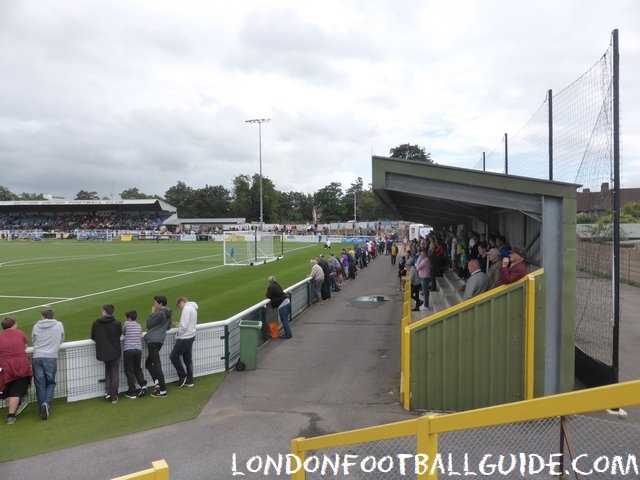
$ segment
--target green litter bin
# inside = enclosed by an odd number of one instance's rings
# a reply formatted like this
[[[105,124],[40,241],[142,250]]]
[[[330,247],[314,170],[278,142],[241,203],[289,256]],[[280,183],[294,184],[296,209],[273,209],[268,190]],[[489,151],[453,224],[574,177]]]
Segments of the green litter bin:
[[[262,321],[250,320],[240,320],[238,323],[240,331],[240,357],[237,366],[236,366],[238,370],[256,370],[257,351],[259,335],[262,325]]]

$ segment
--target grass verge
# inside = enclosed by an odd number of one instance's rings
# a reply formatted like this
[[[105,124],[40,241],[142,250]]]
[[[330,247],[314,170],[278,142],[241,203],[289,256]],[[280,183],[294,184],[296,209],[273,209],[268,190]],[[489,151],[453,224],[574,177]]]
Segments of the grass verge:
[[[53,403],[51,417],[46,421],[40,420],[38,406],[31,402],[19,416],[15,424],[9,426],[4,422],[4,418],[0,418],[0,436],[4,445],[11,445],[11,448],[0,449],[0,463],[29,457],[53,451],[159,427],[196,418],[224,378],[226,373],[195,377],[195,386],[191,388],[185,387],[178,389],[175,384],[168,385],[168,396],[164,398],[154,398],[149,395],[133,400],[127,398],[121,393],[118,403],[114,405],[101,398],[71,403],[66,403],[64,399],[56,399]],[[1,411],[6,414],[6,408]]]

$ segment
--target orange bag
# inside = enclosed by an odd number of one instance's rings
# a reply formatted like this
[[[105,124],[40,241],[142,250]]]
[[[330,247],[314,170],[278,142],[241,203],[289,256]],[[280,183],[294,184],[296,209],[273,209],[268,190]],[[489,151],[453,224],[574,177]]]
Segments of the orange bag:
[[[280,337],[280,329],[278,321],[268,322],[268,327],[270,336],[273,340]]]

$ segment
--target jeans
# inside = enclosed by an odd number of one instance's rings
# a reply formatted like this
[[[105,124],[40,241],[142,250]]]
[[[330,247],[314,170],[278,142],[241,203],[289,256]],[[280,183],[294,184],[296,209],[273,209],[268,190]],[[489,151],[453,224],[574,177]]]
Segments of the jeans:
[[[160,388],[161,391],[166,391],[165,379],[159,354],[159,352],[162,347],[163,343],[147,343],[148,352],[148,356],[145,362],[145,366],[149,372],[152,378]]]
[[[179,379],[186,378],[186,382],[189,384],[193,383],[193,372],[192,349],[195,337],[185,339],[177,339],[170,355],[170,359],[177,372]],[[185,366],[182,365],[181,356]]]
[[[291,303],[287,303],[287,305],[283,306],[278,309],[279,317],[284,329],[284,338],[291,338],[292,334],[289,322],[289,320],[291,309]]]
[[[39,406],[46,402],[50,407],[52,402],[56,383],[55,379],[57,370],[57,358],[45,358],[39,357],[32,360],[34,382],[36,389],[36,395],[38,404]]]
[[[424,303],[420,300],[419,296],[421,288],[422,287],[418,284],[411,284],[411,297],[415,302],[415,309],[420,308],[418,307]]]
[[[116,358],[118,359],[108,361],[104,361],[105,369],[105,394],[109,395],[112,399],[118,395],[119,387],[119,376],[120,358]]]
[[[323,301],[321,293],[321,290],[323,282],[322,281],[312,280],[313,290],[313,298],[319,302]]]
[[[128,388],[128,392],[134,392],[136,388],[136,381],[141,386],[146,385],[146,381],[144,375],[140,366],[141,362],[141,350],[135,349],[130,349],[123,352],[123,362],[124,372],[127,380]]]
[[[424,278],[420,278],[420,281],[423,294],[424,298],[424,306],[428,308],[429,306],[429,286],[430,280],[429,276]]]

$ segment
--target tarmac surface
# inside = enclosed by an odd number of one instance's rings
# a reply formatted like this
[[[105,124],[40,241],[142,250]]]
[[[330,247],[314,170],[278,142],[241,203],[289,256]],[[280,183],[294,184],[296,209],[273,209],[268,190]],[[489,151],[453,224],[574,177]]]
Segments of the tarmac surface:
[[[263,474],[252,474],[246,470],[246,462],[252,457],[290,453],[290,443],[293,438],[314,436],[415,418],[419,413],[404,411],[399,402],[401,292],[396,290],[397,267],[390,267],[390,256],[380,256],[322,305],[314,305],[293,323],[293,339],[269,341],[259,349],[256,371],[230,371],[199,416],[194,420],[49,453],[21,460],[0,464],[0,479],[107,479],[149,468],[152,461],[162,459],[168,462],[171,480],[228,479],[233,478],[233,461],[235,456],[237,473],[245,473],[242,479],[265,478]],[[640,289],[623,285],[623,313],[620,355],[622,380],[638,379],[640,321],[634,313],[640,311]],[[362,302],[356,298],[371,295],[385,295],[389,301]],[[640,422],[640,408],[630,410],[626,421]],[[272,473],[269,478],[288,478],[285,474],[277,477]]]

